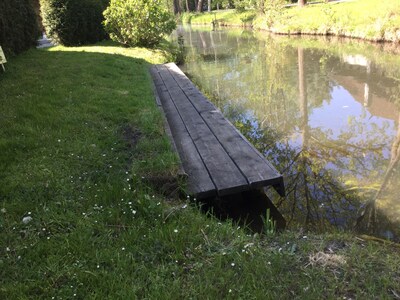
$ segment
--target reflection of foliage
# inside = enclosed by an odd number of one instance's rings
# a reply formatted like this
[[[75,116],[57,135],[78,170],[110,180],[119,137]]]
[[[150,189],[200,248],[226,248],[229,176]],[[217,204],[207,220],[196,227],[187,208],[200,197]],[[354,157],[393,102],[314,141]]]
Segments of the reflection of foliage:
[[[261,129],[256,119],[249,117],[246,113],[230,109],[225,114],[245,136],[248,140],[252,142],[259,151],[265,154],[268,159],[276,165],[278,169],[283,171],[285,178],[287,193],[286,199],[281,198],[275,201],[289,223],[294,222],[323,229],[333,224],[337,226],[351,226],[359,202],[354,192],[347,189],[337,181],[335,171],[325,169],[326,165],[332,161],[330,155],[324,156],[315,149],[307,149],[299,150],[284,142],[284,137],[279,135],[275,131],[268,128]]]
[[[274,36],[275,43],[296,48],[300,47],[304,49],[309,49],[313,51],[319,51],[322,55],[321,67],[326,69],[327,73],[332,68],[332,64],[327,66],[328,61],[333,59],[333,66],[338,64],[339,58],[345,55],[361,55],[365,57],[370,61],[374,68],[374,74],[378,74],[369,82],[373,84],[376,82],[384,80],[393,82],[389,87],[384,85],[380,88],[381,92],[386,92],[388,99],[400,108],[400,59],[398,47],[390,44],[376,44],[368,43],[354,39],[345,40],[337,37],[321,37],[295,38],[283,36]],[[257,37],[261,39],[265,39],[264,35],[258,33]]]
[[[360,81],[370,80],[369,84],[371,91],[381,94],[387,81],[383,79],[375,79],[372,75],[354,74],[354,67],[345,69],[343,60],[331,51],[321,50],[308,46],[301,52],[290,44],[290,39],[266,38],[259,39],[253,34],[246,31],[226,31],[206,32],[197,35],[193,32],[185,37],[194,47],[189,50],[194,60],[189,60],[186,66],[193,81],[202,87],[202,91],[214,101],[228,119],[284,174],[287,191],[286,199],[278,198],[274,200],[289,223],[299,223],[325,228],[334,224],[338,226],[350,226],[356,221],[358,209],[374,196],[380,185],[387,168],[387,161],[393,137],[392,123],[384,122],[379,123],[363,121],[367,116],[366,112],[357,118],[349,117],[347,125],[334,129],[315,126],[309,129],[309,119],[314,109],[330,104],[332,91],[336,84],[333,79],[336,73],[344,76],[359,76]],[[302,65],[305,83],[301,92],[299,88],[298,53],[302,53]],[[385,197],[386,203],[393,202],[395,193]],[[393,179],[387,189],[393,191]],[[295,38],[294,45],[300,43]],[[398,182],[395,186],[400,187]]]

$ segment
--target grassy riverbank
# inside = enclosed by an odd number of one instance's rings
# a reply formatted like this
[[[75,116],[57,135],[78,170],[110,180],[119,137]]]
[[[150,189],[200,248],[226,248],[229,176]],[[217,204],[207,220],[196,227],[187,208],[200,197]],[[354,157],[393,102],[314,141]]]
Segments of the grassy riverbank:
[[[210,25],[210,29],[213,22],[217,22],[219,26],[224,26],[241,27],[246,26],[251,27],[253,26],[253,22],[257,15],[255,11],[249,11],[239,12],[235,10],[223,10],[219,11],[215,11],[210,13],[185,13],[181,15],[181,22],[186,23],[197,25]]]
[[[221,222],[200,212],[196,206],[178,199],[176,177],[177,162],[163,131],[163,122],[155,102],[147,69],[150,63],[159,63],[168,59],[162,51],[122,48],[110,43],[102,45],[72,48],[57,47],[47,50],[32,50],[8,61],[6,73],[0,75],[0,299],[124,299],[145,298],[154,299],[199,298],[318,299],[323,295],[328,298],[391,298],[400,295],[398,266],[400,262],[399,247],[340,233],[314,235],[300,230],[273,236],[255,235],[228,222]]]
[[[193,24],[210,24],[212,20],[217,19],[221,25],[228,26],[251,26],[257,29],[267,30],[275,33],[284,34],[338,35],[375,41],[383,41],[400,42],[400,2],[388,0],[381,1],[375,0],[357,0],[349,2],[337,2],[308,5],[303,8],[294,7],[268,10],[265,15],[258,15],[253,11],[244,12],[228,11],[215,12],[202,14],[189,14],[183,15],[182,22],[189,22]]]

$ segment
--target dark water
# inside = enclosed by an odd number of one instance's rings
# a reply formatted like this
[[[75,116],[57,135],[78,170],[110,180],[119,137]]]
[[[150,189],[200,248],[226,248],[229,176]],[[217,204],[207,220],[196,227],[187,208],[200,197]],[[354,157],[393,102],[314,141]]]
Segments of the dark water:
[[[211,28],[180,27],[175,35],[183,35],[186,52],[185,63],[181,68],[219,108],[224,114],[276,167],[285,177],[287,197],[283,199],[274,194],[269,195],[287,221],[289,226],[299,226],[321,231],[334,227],[364,231],[398,241],[400,234],[400,167],[398,162],[400,157],[400,56],[397,49],[385,49],[386,45],[375,45],[362,42],[315,38],[271,36],[266,34],[240,30],[221,30],[211,31]]]

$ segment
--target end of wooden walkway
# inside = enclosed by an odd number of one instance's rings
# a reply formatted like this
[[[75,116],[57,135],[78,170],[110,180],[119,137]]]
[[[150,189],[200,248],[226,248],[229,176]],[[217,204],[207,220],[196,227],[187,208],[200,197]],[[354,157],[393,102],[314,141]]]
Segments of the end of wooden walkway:
[[[171,131],[173,139],[184,169],[188,176],[188,192],[198,199],[219,196],[225,196],[248,190],[259,189],[272,185],[281,196],[285,196],[285,189],[282,175],[264,157],[221,113],[196,87],[174,63],[164,64],[151,67],[151,73],[156,89],[157,94]]]

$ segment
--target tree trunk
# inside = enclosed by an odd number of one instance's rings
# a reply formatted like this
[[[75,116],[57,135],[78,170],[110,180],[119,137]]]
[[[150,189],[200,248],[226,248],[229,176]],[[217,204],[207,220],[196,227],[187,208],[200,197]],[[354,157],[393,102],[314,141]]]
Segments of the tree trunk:
[[[203,0],[198,0],[196,11],[198,12],[202,12]]]
[[[182,11],[181,7],[180,2],[179,0],[173,0],[174,14],[180,14]]]
[[[301,7],[305,6],[307,2],[307,0],[298,0],[298,6]]]
[[[186,0],[186,11],[189,12],[190,11],[189,4],[189,0]]]
[[[218,60],[217,57],[218,57],[216,48],[213,36],[214,32],[215,31],[210,31],[209,34],[210,36],[211,46],[213,50],[214,54],[214,60],[216,64]]]
[[[201,31],[199,31],[199,35],[201,40],[203,52],[203,55],[206,55],[207,53],[207,45],[206,41],[204,37],[204,33]]]
[[[304,52],[303,48],[299,47],[298,50],[298,73],[299,95],[299,103],[300,109],[302,116],[302,130],[303,148],[307,148],[308,144],[309,129],[308,124],[308,113],[307,92],[306,79],[304,69]]]
[[[211,0],[208,0],[208,12],[211,12]]]

